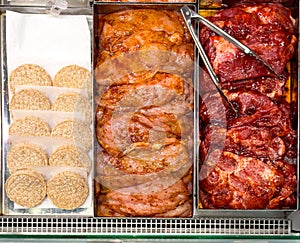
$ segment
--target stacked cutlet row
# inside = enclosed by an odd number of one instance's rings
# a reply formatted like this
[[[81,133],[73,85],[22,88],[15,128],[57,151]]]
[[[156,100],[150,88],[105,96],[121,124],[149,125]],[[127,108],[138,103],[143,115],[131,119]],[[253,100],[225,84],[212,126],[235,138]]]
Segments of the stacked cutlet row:
[[[14,212],[14,209],[25,209],[38,207],[46,209],[55,208],[66,210],[73,210],[83,205],[89,194],[89,185],[87,177],[91,170],[91,160],[88,153],[92,146],[92,133],[90,128],[92,113],[90,98],[91,92],[85,89],[87,84],[91,85],[91,73],[86,69],[76,65],[67,66],[58,71],[52,80],[50,76],[44,68],[35,64],[23,64],[11,72],[9,79],[9,109],[11,120],[8,131],[6,162],[6,176],[5,189],[7,197],[13,202],[10,207]],[[50,204],[46,201],[47,197],[51,200]]]
[[[97,216],[140,217],[190,217],[192,213],[192,162],[193,140],[193,90],[191,81],[193,57],[193,45],[179,12],[149,9],[135,9],[122,11],[96,17],[96,28],[95,32],[96,54],[95,75],[98,87],[96,115],[96,131],[99,144],[97,151],[97,179],[101,189],[97,191],[97,208],[96,212]]]

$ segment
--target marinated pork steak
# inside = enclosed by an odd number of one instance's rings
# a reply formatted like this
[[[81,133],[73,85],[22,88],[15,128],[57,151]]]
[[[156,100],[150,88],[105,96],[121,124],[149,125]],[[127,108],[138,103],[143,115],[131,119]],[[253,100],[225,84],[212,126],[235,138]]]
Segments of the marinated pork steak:
[[[124,173],[135,175],[143,175],[160,172],[166,169],[167,167],[172,168],[179,168],[183,165],[186,164],[189,159],[189,156],[185,147],[177,140],[172,139],[168,141],[164,141],[164,143],[156,144],[162,148],[154,150],[153,147],[145,145],[144,147],[131,149],[133,150],[128,152],[126,156],[120,157],[112,156],[105,152],[101,153],[99,156],[97,166],[98,164],[98,174],[112,174],[114,175],[119,172],[119,174]],[[111,168],[115,169],[115,174],[112,173]]]
[[[193,93],[186,81],[179,76],[166,73],[157,73],[152,76],[134,73],[126,76],[127,78],[123,85],[112,86],[108,88],[100,98],[96,112],[97,120],[96,132],[99,143],[110,153],[117,155],[123,153],[128,147],[138,143],[153,143],[164,138],[173,138],[182,139],[188,142],[187,139],[192,137],[192,121],[191,114],[193,110]]]
[[[216,208],[239,209],[262,209],[269,208],[269,209],[294,207],[296,202],[295,188],[297,183],[294,165],[288,164],[281,161],[278,163],[265,163],[258,159],[251,157],[246,157],[229,152],[224,152],[217,163],[211,162],[210,166],[204,165],[203,168],[200,183],[201,188],[200,195],[201,202],[204,208]],[[206,173],[204,176],[204,170]]]
[[[240,41],[262,57],[262,59],[269,63],[278,74],[281,74],[285,68],[288,61],[293,55],[296,42],[296,38],[294,34],[294,22],[290,10],[279,4],[243,4],[219,11],[214,17],[208,17],[209,20]],[[202,27],[200,34],[200,40],[203,45],[206,52],[213,67],[221,82],[227,82],[267,76],[274,76],[264,65],[253,57],[247,55],[223,38],[217,35],[206,27]]]
[[[103,107],[111,109],[115,109],[117,107],[141,107],[153,105],[161,106],[179,97],[182,97],[190,103],[193,92],[190,88],[191,84],[181,77],[180,76],[163,72],[154,72],[156,73],[151,72],[135,72],[128,74],[121,79],[117,85],[112,85],[102,94],[98,104],[99,108]]]
[[[200,115],[202,123],[201,132],[200,157],[202,162],[200,172],[200,198],[202,207],[207,208],[255,209],[266,208],[273,208],[296,207],[296,189],[297,181],[296,177],[297,137],[296,132],[293,128],[291,121],[291,114],[288,103],[283,100],[279,103],[273,101],[267,96],[254,91],[250,92],[243,92],[242,91],[228,93],[229,100],[234,104],[238,111],[238,115],[234,117],[226,115],[226,123],[220,123],[220,115],[214,110],[208,111],[206,106],[212,106],[209,102],[214,102],[216,98],[208,99],[215,96],[207,95],[203,103]],[[265,176],[254,166],[260,167],[265,166],[273,171],[281,176],[281,183],[277,188],[283,188],[282,191],[275,190],[271,182],[267,182],[273,175]],[[254,191],[258,186],[263,188],[264,191],[274,191],[274,193],[265,197]],[[246,178],[241,178],[236,179],[236,174],[240,177],[239,166],[246,162],[250,164],[242,168],[243,174],[247,174]],[[244,191],[239,191],[230,183],[235,183],[237,179],[247,193]],[[256,173],[263,177],[266,181],[259,178],[255,180],[256,185],[248,178]],[[223,165],[226,161],[226,164],[231,163],[230,173],[227,173],[226,169]],[[278,196],[282,193],[287,193],[286,197]],[[215,178],[217,172],[218,174],[218,179]],[[221,203],[222,197],[224,197],[223,203]],[[219,169],[221,166],[225,171]],[[232,177],[235,179],[231,182]],[[240,186],[238,190],[242,189]]]
[[[119,155],[124,154],[127,148],[137,145],[138,146],[153,144],[165,138],[174,138],[182,140],[184,142],[188,143],[192,136],[193,125],[193,120],[191,115],[183,115],[177,116],[167,110],[168,106],[163,107],[145,107],[136,111],[129,111],[125,112],[123,111],[111,112],[105,111],[103,116],[98,121],[96,129],[97,138],[102,147],[104,148],[112,154]]]
[[[227,41],[216,35],[205,27],[201,29],[200,38],[216,74],[220,77],[220,87],[237,112],[226,105],[220,94],[213,84],[204,67],[200,75],[200,144],[199,151],[200,155],[199,190],[200,207],[211,209],[271,209],[296,208],[297,182],[297,135],[293,105],[288,103],[286,97],[287,81],[291,78],[287,64],[293,56],[296,39],[294,35],[294,25],[290,10],[279,4],[241,4],[220,11],[209,19],[224,30],[248,46],[257,53],[274,68],[281,78],[276,77],[259,62],[254,58],[247,56]]]
[[[193,186],[192,181],[192,158],[194,146],[194,92],[192,80],[194,52],[194,45],[180,13],[175,11],[148,9],[132,9],[95,17],[95,77],[97,90],[96,105],[96,135],[98,140],[96,174],[96,183],[100,185],[96,195],[97,201],[97,208],[96,212],[98,216],[119,217],[191,217],[193,208],[192,201]]]
[[[191,44],[191,38],[185,26],[182,18],[179,12],[164,10],[159,11],[152,9],[140,9],[138,10],[127,10],[99,17],[98,25],[99,47],[107,51],[114,52],[117,50],[125,52],[123,48],[130,45],[133,49],[134,46],[142,48],[149,48],[149,46],[143,44],[148,40],[155,43],[155,40],[159,48],[163,48],[164,45],[160,45],[159,39],[158,39],[150,40],[148,33],[161,34],[160,37],[167,40],[174,45],[179,45],[183,43]],[[134,38],[139,35],[141,36],[135,40],[143,42],[139,46],[137,42],[125,42],[128,38]],[[128,44],[122,45],[123,41]],[[142,34],[147,32],[147,35]]]
[[[285,154],[291,154],[290,150],[295,150],[296,142],[296,132],[293,128],[291,121],[291,113],[288,102],[282,100],[279,105],[266,96],[254,91],[252,92],[232,92],[228,94],[230,101],[234,104],[238,111],[237,117],[228,116],[228,111],[223,118],[227,122],[219,123],[223,119],[216,110],[207,111],[208,104],[211,108],[215,103],[216,98],[212,95],[208,95],[204,97],[200,112],[201,121],[207,126],[203,126],[202,131],[203,140],[209,140],[213,133],[219,129],[218,133],[223,134],[222,129],[226,129],[226,137],[225,150],[245,155],[257,155],[257,158],[264,158],[270,156],[269,159],[276,159],[278,155],[281,160]],[[215,144],[221,144],[218,140]],[[276,152],[276,154],[271,153],[271,151]],[[202,143],[205,145],[208,141]]]
[[[168,215],[173,215],[173,217],[178,217],[184,214],[191,217],[191,208],[190,193],[182,179],[168,188],[150,193],[124,193],[116,191],[107,192],[106,195],[101,196],[97,199],[100,201],[99,215],[110,216],[116,215],[127,216],[135,216],[140,217],[144,216],[161,217],[168,217]],[[185,205],[186,202],[189,205]]]
[[[242,80],[233,81],[229,82],[224,82],[220,83],[220,86],[224,92],[252,91],[257,91],[268,96],[273,99],[281,99],[285,92],[285,86],[287,81],[290,77],[289,72],[285,71],[281,74],[280,78],[276,77],[264,76]],[[216,89],[206,70],[201,71],[200,80],[201,80],[200,95],[204,95],[206,93],[210,93]]]
[[[119,83],[119,78],[129,73],[142,70],[165,71],[182,75],[190,75],[193,69],[194,49],[190,34],[185,25],[182,17],[179,12],[164,10],[159,11],[152,9],[137,9],[135,10],[126,10],[102,16],[96,19],[96,30],[95,34],[96,50],[96,59],[95,78],[98,83],[104,85],[110,85],[114,83]]]

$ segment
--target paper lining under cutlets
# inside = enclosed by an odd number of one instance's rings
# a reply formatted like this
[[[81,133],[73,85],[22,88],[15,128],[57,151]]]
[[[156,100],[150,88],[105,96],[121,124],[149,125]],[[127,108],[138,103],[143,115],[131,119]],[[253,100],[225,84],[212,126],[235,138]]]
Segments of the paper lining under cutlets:
[[[8,121],[8,128],[17,120],[21,120],[25,117],[31,117],[49,126],[49,133],[42,134],[26,133],[8,134],[5,142],[7,154],[14,148],[26,143],[26,146],[37,146],[46,153],[47,164],[33,164],[29,161],[24,169],[33,171],[42,175],[47,183],[53,177],[63,171],[74,173],[83,178],[88,188],[88,195],[75,207],[69,209],[56,207],[47,196],[39,204],[29,205],[20,205],[6,197],[5,202],[4,214],[8,215],[27,214],[51,214],[93,215],[93,176],[91,171],[93,154],[91,140],[87,150],[82,150],[88,146],[81,143],[81,139],[71,136],[67,138],[50,136],[56,125],[66,120],[78,120],[90,130],[92,126],[92,115],[91,104],[92,82],[89,78],[86,83],[81,80],[82,86],[77,88],[53,86],[53,80],[57,72],[69,66],[76,66],[88,73],[91,69],[91,63],[90,52],[91,48],[90,31],[86,16],[61,16],[57,18],[48,15],[38,14],[21,14],[8,11],[6,24],[7,32],[7,72],[13,83],[8,80],[7,91],[9,116]],[[69,157],[75,161],[57,162],[53,165],[49,165],[49,159],[56,149],[65,146],[74,146],[85,155]],[[47,107],[41,104],[34,104],[42,100],[34,96],[28,98],[24,105],[15,94],[29,91],[33,94],[42,94],[49,102]],[[76,99],[66,100],[69,104],[64,107],[58,102],[58,107],[52,109],[52,105],[59,96],[69,93],[78,95],[78,107]],[[17,172],[5,170],[5,181]],[[18,104],[9,107],[12,100],[17,97]],[[76,159],[83,157],[87,160],[81,165]],[[29,75],[34,75],[39,79],[36,81],[31,79]],[[82,104],[86,98],[87,110]],[[66,156],[65,161],[69,158],[67,152],[61,156]],[[8,168],[4,159],[4,169]],[[64,42],[56,42],[62,38]],[[22,157],[27,155],[18,154]],[[85,88],[90,86],[91,90]],[[24,80],[22,74],[26,76]],[[74,101],[74,107],[71,106]]]

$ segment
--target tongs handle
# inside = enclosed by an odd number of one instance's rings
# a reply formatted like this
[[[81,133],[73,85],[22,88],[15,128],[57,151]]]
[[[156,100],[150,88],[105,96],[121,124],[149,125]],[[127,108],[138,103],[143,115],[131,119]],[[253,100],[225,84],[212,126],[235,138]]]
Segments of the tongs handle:
[[[185,6],[183,7],[182,7],[181,11],[183,15],[187,20],[191,21],[191,19],[198,19],[207,27],[233,44],[240,49],[246,54],[251,55],[256,55],[251,49],[236,39],[220,28],[202,16],[189,8],[190,7]]]
[[[192,10],[187,6],[185,6],[181,8],[181,10],[182,14],[185,19],[186,22],[190,31],[191,32],[195,32],[194,31],[191,24],[191,20],[193,19],[197,19],[201,21],[204,25],[216,33],[221,36],[241,50],[246,54],[254,57],[264,65],[265,67],[279,78],[280,78],[280,75],[273,69],[271,65],[264,60],[256,53],[250,48],[239,41],[217,26],[199,14]],[[195,42],[195,43],[199,42],[198,38],[197,37],[197,42],[194,38],[195,36],[194,34],[193,38]]]
[[[204,63],[213,82],[215,86],[225,101],[231,108],[236,114],[237,112],[235,108],[234,108],[232,104],[224,93],[219,84],[219,80],[202,46],[193,28],[191,20],[196,17],[200,16],[202,19],[203,17],[199,15],[186,6],[185,6],[181,8],[181,11],[191,35],[198,49],[200,55]]]
[[[193,39],[197,47],[201,57],[202,58],[204,63],[208,70],[208,71],[214,82],[217,87],[218,89],[219,87],[219,80],[215,73],[211,64],[198,38],[198,37],[195,32],[191,21],[195,16],[198,16],[198,14],[197,14],[188,7],[186,6],[185,6],[181,8],[182,15],[183,15],[188,28]]]

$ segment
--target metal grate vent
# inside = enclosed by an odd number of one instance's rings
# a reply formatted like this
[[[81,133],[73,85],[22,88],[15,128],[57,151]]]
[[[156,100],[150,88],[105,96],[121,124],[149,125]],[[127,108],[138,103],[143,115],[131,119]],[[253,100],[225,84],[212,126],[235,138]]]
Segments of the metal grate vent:
[[[74,235],[78,234],[83,235],[118,235],[129,236],[134,235],[136,236],[141,235],[155,237],[155,235],[178,235],[182,236],[213,235],[288,235],[291,231],[291,224],[289,220],[283,219],[219,219],[210,218],[188,219],[143,219],[131,218],[124,219],[114,218],[54,218],[0,217],[0,234],[28,234],[32,235],[36,234],[59,235]]]

